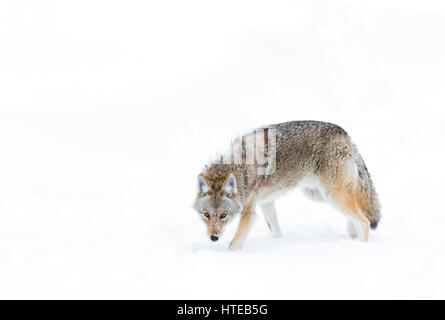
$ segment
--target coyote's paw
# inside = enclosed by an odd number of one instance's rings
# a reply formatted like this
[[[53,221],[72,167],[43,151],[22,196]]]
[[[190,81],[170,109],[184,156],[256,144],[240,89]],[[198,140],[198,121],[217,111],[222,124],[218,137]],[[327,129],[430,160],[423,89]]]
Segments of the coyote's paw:
[[[357,236],[357,232],[353,224],[349,221],[348,220],[347,227],[347,232],[348,236],[352,239],[356,239],[358,235]]]
[[[271,232],[273,238],[280,238],[282,237],[282,233],[281,230],[275,230]]]
[[[242,247],[242,245],[238,244],[232,242],[232,244],[231,242],[228,248],[228,250],[233,252],[234,251],[240,250]]]

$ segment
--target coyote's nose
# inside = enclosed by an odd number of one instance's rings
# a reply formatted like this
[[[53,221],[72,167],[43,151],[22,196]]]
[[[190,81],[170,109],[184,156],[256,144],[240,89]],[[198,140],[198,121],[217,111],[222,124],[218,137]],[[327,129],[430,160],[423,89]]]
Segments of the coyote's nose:
[[[216,241],[220,238],[216,235],[211,235],[210,238],[212,241]]]

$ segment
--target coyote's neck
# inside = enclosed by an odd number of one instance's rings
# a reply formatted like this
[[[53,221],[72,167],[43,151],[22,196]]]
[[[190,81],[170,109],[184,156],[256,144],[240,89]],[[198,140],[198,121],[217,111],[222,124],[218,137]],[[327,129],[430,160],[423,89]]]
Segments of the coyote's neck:
[[[253,165],[248,165],[242,164],[238,165],[232,164],[226,164],[221,161],[217,161],[206,166],[203,173],[206,177],[212,186],[213,190],[218,191],[222,188],[224,182],[229,174],[233,174],[235,176],[237,185],[242,199],[247,202],[264,181],[264,176],[259,176]]]

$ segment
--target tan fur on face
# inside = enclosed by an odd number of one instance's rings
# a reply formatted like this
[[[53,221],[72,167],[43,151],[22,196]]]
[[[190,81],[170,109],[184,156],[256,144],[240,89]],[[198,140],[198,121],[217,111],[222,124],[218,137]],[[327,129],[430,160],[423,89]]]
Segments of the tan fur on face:
[[[226,196],[223,188],[230,176],[233,172],[229,171],[231,166],[223,166],[223,168],[219,167],[212,168],[212,170],[208,170],[205,174],[200,174],[206,181],[210,188],[210,190],[207,194],[211,196],[214,202],[214,206],[217,207],[221,199]],[[236,201],[241,201],[241,195],[239,191],[230,197],[230,198]],[[240,181],[236,181],[237,186]],[[236,180],[236,176],[234,175]]]
[[[221,214],[226,213],[218,210],[217,214],[210,217],[207,222],[207,232],[208,236],[215,235],[221,235],[223,229],[225,225],[228,220],[227,218],[223,219],[220,218]]]
[[[217,170],[215,170],[211,172],[207,172],[207,176],[201,174],[207,182],[210,188],[212,193],[218,193],[219,196],[223,196],[224,192],[223,188],[224,186],[227,182],[230,177],[231,172],[225,172]]]

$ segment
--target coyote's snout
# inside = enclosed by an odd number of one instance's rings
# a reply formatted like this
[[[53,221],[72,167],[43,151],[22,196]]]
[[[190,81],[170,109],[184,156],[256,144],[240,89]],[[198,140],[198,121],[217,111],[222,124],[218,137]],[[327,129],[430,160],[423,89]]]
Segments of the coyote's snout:
[[[309,197],[315,201],[328,202],[345,215],[348,220],[347,230],[350,237],[368,241],[369,228],[375,228],[380,218],[379,204],[370,175],[357,149],[345,131],[339,126],[329,123],[314,121],[295,121],[263,127],[235,140],[230,150],[219,159],[207,165],[198,177],[198,188],[194,206],[201,218],[207,226],[207,233],[211,241],[217,241],[221,236],[226,225],[239,214],[241,215],[238,229],[230,245],[229,249],[236,249],[241,247],[254,220],[256,204],[260,206],[272,235],[277,237],[281,235],[276,215],[274,200],[291,189],[298,187]]]

